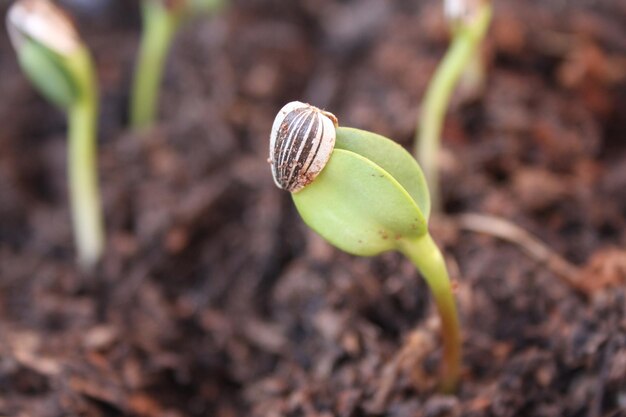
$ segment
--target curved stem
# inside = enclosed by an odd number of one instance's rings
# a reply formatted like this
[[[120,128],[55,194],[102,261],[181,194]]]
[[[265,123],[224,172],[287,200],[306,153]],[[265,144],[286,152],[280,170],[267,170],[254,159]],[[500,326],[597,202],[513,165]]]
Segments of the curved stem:
[[[170,11],[163,5],[156,1],[143,1],[142,9],[143,21],[143,31],[138,59],[135,70],[131,100],[131,126],[135,129],[145,128],[154,123],[165,61],[180,20],[180,13]]]
[[[416,132],[415,145],[416,156],[423,170],[429,186],[433,208],[435,212],[440,210],[440,200],[438,158],[443,121],[450,98],[465,68],[476,53],[481,42],[485,35],[491,19],[492,9],[490,3],[486,1],[471,24],[461,26],[456,29],[454,38],[452,43],[428,87],[422,107],[418,131]]]
[[[412,240],[403,240],[399,250],[410,259],[425,279],[433,295],[441,320],[441,324],[443,344],[443,352],[441,366],[441,389],[447,392],[455,391],[460,372],[462,343],[456,305],[444,259],[439,249],[428,233],[420,238]]]
[[[80,88],[80,93],[76,102],[71,105],[68,111],[69,136],[68,151],[68,175],[73,227],[78,255],[79,264],[86,269],[91,269],[100,258],[104,248],[104,231],[97,173],[97,142],[96,135],[98,104],[97,91],[94,79],[94,71],[90,56],[85,49],[82,49],[68,61]]]

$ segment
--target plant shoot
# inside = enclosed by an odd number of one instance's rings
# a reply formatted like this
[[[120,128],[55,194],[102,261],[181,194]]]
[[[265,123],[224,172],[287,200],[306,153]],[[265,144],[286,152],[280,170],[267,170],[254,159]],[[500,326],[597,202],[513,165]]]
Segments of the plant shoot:
[[[333,115],[306,104],[295,102],[284,106],[275,120],[270,140],[270,162],[275,182],[281,188],[292,191],[292,197],[297,209],[305,223],[330,243],[342,250],[357,256],[374,256],[387,251],[398,251],[404,254],[421,273],[431,289],[441,319],[443,344],[443,359],[441,365],[441,388],[446,391],[454,390],[459,376],[461,356],[461,337],[455,302],[443,256],[427,230],[431,204],[427,185],[421,170],[414,158],[400,146],[391,140],[376,134],[351,128],[337,127],[337,120]],[[325,161],[321,170],[316,165],[318,161]]]
[[[68,175],[73,227],[79,263],[85,269],[91,269],[100,258],[104,247],[104,234],[97,175],[96,150],[97,101],[98,97],[92,60],[89,51],[80,38],[72,22],[64,12],[48,0],[19,0],[12,5],[7,15],[7,28],[21,67],[26,75],[45,97],[65,111],[68,116]]]
[[[415,141],[415,150],[416,156],[423,170],[430,189],[434,212],[439,212],[441,203],[438,162],[442,129],[446,110],[452,94],[464,73],[475,82],[480,82],[482,66],[478,56],[479,48],[485,36],[491,20],[492,10],[490,0],[445,0],[444,5],[444,10],[452,30],[453,40],[445,56],[436,71],[427,89],[422,105]]]
[[[184,20],[190,16],[213,13],[222,7],[225,0],[143,0],[141,4],[142,10],[143,33],[133,82],[131,101],[131,124],[134,129],[141,129],[151,126],[155,120],[162,78],[167,55],[175,35]]]

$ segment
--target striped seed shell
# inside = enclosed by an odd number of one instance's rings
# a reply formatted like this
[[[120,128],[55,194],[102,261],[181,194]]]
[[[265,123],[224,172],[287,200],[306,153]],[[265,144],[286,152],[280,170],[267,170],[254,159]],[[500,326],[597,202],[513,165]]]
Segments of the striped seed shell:
[[[15,49],[19,49],[26,39],[31,39],[43,45],[56,53],[63,55],[69,55],[81,46],[80,38],[70,17],[61,9],[49,0],[17,0],[10,8],[7,14],[6,21],[11,41]]]
[[[333,151],[335,145],[337,120],[334,115],[308,104],[296,101],[287,104],[279,112],[274,121],[270,138],[270,153],[269,160],[274,181],[278,187],[293,193],[297,192],[313,181],[326,165]]]

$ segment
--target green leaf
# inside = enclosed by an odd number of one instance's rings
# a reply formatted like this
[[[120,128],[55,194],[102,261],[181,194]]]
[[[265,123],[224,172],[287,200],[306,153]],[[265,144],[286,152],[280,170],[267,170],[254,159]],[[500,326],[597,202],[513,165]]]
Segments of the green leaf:
[[[332,244],[345,251],[356,255],[369,256],[397,248],[402,238],[414,238],[427,234],[427,222],[413,198],[391,174],[368,158],[351,151],[339,148],[335,148],[329,162],[317,178],[302,190],[291,195],[304,222]],[[382,145],[380,150],[387,149],[387,145]]]
[[[388,172],[393,178],[399,182],[410,195],[420,209],[425,219],[429,218],[431,208],[430,195],[425,177],[420,167],[411,154],[394,141],[380,135],[359,129],[341,127],[337,129],[336,149],[342,149],[354,152],[370,160]]]
[[[31,81],[46,98],[61,108],[66,109],[75,101],[78,95],[77,87],[73,83],[67,68],[64,64],[63,59],[35,41],[27,40],[20,47],[18,53],[19,61],[23,70]]]

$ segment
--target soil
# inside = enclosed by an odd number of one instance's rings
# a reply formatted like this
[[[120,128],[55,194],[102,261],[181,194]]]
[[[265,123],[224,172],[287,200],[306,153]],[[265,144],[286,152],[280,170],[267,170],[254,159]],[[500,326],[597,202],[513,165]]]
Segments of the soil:
[[[277,109],[295,98],[333,111],[343,125],[379,132],[410,148],[418,109],[425,88],[449,41],[438,2],[355,0],[238,0],[217,17],[189,23],[176,38],[164,81],[159,125],[142,135],[126,130],[128,92],[139,33],[139,17],[135,2],[107,1],[63,2],[76,17],[97,62],[102,99],[99,159],[108,235],[107,254],[96,274],[82,274],[75,266],[67,200],[65,118],[38,95],[20,73],[6,35],[0,35],[0,257],[0,416],[75,416],[273,416],[306,417],[572,416],[626,417],[626,4],[622,1],[499,1],[484,53],[489,75],[482,98],[469,102],[458,95],[446,120],[442,165],[446,218],[431,219],[432,234],[445,250],[455,284],[464,333],[464,376],[455,396],[437,393],[436,372],[440,349],[437,318],[426,286],[407,260],[393,253],[373,258],[355,258],[332,248],[304,226],[287,194],[274,187],[266,160],[270,127]],[[586,289],[582,293],[515,245],[457,228],[454,216],[468,212],[486,213],[514,221],[578,267]]]

